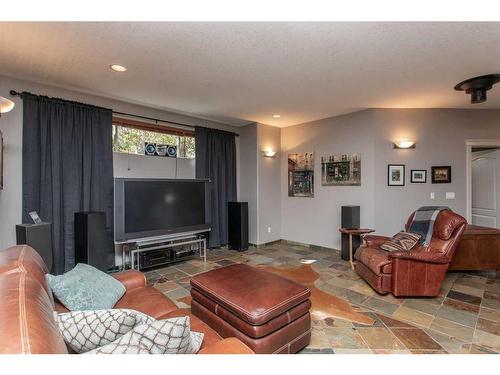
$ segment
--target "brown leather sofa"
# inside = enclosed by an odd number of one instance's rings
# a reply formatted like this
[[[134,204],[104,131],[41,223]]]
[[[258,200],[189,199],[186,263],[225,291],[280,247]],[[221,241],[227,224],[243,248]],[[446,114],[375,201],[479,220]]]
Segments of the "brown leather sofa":
[[[50,289],[45,281],[45,274],[49,271],[38,253],[29,246],[15,246],[0,252],[0,353],[17,354],[36,354],[40,353],[67,354],[68,350],[54,320],[53,311],[67,311],[65,307],[55,301]],[[199,353],[244,354],[253,353],[248,347],[236,338],[223,339],[210,327],[186,310],[177,308],[173,302],[153,287],[147,286],[145,277],[141,272],[131,270],[113,274],[126,287],[126,292],[114,307],[135,309],[158,319],[189,315],[191,319],[192,330],[205,333],[203,344]]]
[[[434,224],[433,233],[430,245],[426,248],[418,244],[410,251],[389,252],[379,249],[381,245],[389,239],[388,237],[367,234],[364,238],[363,245],[359,247],[355,254],[355,271],[380,294],[392,293],[396,297],[424,296],[429,297],[437,296],[449,265],[466,227],[466,219],[450,210],[444,210],[439,213]],[[404,229],[408,230],[413,218],[414,212],[409,218]]]

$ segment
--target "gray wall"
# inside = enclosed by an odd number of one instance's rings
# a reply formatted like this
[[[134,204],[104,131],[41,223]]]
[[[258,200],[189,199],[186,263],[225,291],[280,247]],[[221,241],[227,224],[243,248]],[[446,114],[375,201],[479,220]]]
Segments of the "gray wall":
[[[374,132],[370,124],[371,115],[369,111],[364,111],[322,120],[307,124],[283,128],[281,134],[282,155],[281,159],[282,229],[282,239],[329,247],[339,247],[339,234],[341,205],[361,205],[361,226],[374,227],[374,192],[375,186],[373,168],[374,138]],[[321,156],[325,156],[335,153],[351,153],[356,152],[361,153],[361,186],[321,187]],[[314,152],[315,173],[314,180],[314,198],[288,197],[287,182],[287,154],[295,152]]]
[[[280,152],[281,146],[281,129],[267,125],[257,124],[257,143],[258,185],[258,237],[257,244],[262,244],[281,239],[281,194],[280,171],[281,156]],[[274,158],[264,157],[263,151],[268,149],[276,151],[276,155]]]
[[[249,242],[257,245],[281,239],[281,206],[280,171],[280,152],[281,132],[279,128],[258,123],[254,123],[240,128],[240,200],[249,202]],[[275,158],[264,157],[263,150],[270,149],[277,151]]]
[[[0,129],[3,133],[4,141],[4,188],[0,193],[0,250],[15,244],[15,224],[21,222],[22,196],[22,100],[17,97],[12,98],[16,105],[14,109],[0,118]],[[9,92],[12,88],[18,91],[24,91],[78,101],[114,109],[118,111],[158,118],[195,125],[218,128],[239,133],[239,128],[228,125],[188,116],[141,106],[120,101],[68,90],[52,86],[34,83],[8,77],[0,76],[0,96],[10,98]],[[133,157],[129,159],[132,170],[127,172],[125,164],[129,162],[115,158],[114,162],[118,169],[119,175],[130,175],[134,169],[138,172],[144,159],[137,159]],[[180,170],[187,175],[191,175],[189,162],[179,162]],[[146,170],[140,173],[145,175],[156,174],[158,166],[153,161],[154,165],[150,171]],[[239,141],[237,137],[237,151],[239,154]]]
[[[359,204],[361,208],[361,225],[375,228],[380,234],[391,235],[401,229],[410,212],[422,205],[447,205],[462,215],[466,216],[466,139],[500,139],[500,110],[410,109],[372,109],[282,129],[281,136],[282,149],[281,174],[282,210],[282,238],[307,243],[337,248],[341,245],[338,230],[340,223],[340,206],[350,204]],[[362,187],[321,187],[320,156],[331,153],[347,153],[360,152],[362,160]],[[287,172],[286,157],[289,152],[315,152],[315,198],[292,198],[287,196],[286,176]],[[387,167],[389,163],[406,164],[406,185],[402,187],[387,187]],[[431,166],[452,165],[452,184],[431,184]],[[428,169],[427,184],[410,184],[410,169]],[[403,138],[417,140],[416,150],[393,150],[392,141]],[[455,200],[445,200],[445,192],[455,192]],[[429,199],[431,192],[435,192],[436,200]]]

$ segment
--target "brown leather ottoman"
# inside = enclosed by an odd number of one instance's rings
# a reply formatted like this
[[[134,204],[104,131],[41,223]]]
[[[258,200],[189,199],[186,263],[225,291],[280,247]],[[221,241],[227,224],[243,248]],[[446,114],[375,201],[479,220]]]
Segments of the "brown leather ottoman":
[[[237,264],[210,271],[196,276],[191,279],[192,313],[206,323],[223,337],[236,337],[242,341],[256,353],[295,353],[308,345],[310,338],[311,321],[309,311],[311,304],[310,299],[310,290],[306,287],[289,280],[262,270],[243,264]]]

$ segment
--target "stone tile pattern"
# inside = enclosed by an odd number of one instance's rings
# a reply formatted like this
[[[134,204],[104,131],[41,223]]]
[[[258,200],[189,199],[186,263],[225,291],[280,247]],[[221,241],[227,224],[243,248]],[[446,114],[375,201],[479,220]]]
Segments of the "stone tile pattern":
[[[209,250],[207,263],[200,259],[195,259],[146,272],[148,282],[174,301],[180,308],[189,308],[190,278],[194,275],[235,263],[245,263],[251,265],[266,264],[278,267],[299,267],[301,259],[316,259],[313,268],[321,275],[315,284],[319,289],[345,299],[357,310],[370,315],[376,321],[372,326],[365,326],[344,320],[330,318],[312,322],[312,337],[309,345],[301,353],[324,354],[368,354],[439,354],[443,353],[460,354],[479,354],[500,353],[500,279],[490,272],[467,273],[449,272],[442,286],[440,294],[437,298],[413,298],[401,299],[388,295],[383,296],[378,294],[350,268],[348,262],[342,260],[339,251],[323,248],[286,243],[278,243],[268,246],[250,249],[244,252],[237,252],[224,248]]]

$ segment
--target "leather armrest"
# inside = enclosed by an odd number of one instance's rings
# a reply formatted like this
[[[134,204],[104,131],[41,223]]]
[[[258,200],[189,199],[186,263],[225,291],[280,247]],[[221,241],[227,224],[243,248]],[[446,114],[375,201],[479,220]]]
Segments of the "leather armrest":
[[[362,237],[364,242],[368,248],[369,247],[377,248],[381,245],[386,242],[390,239],[390,237],[375,235],[366,235]]]
[[[138,288],[147,286],[145,275],[141,272],[136,270],[127,270],[121,272],[113,273],[112,276],[119,281],[124,285],[127,291]]]
[[[216,342],[213,344],[199,351],[198,354],[255,354],[251,349],[238,339],[233,337],[231,337]]]
[[[393,258],[409,260],[432,263],[441,264],[449,263],[450,261],[447,256],[442,253],[438,251],[433,250],[429,248],[425,248],[417,244],[412,250],[408,251],[404,251],[390,252],[388,257]]]

